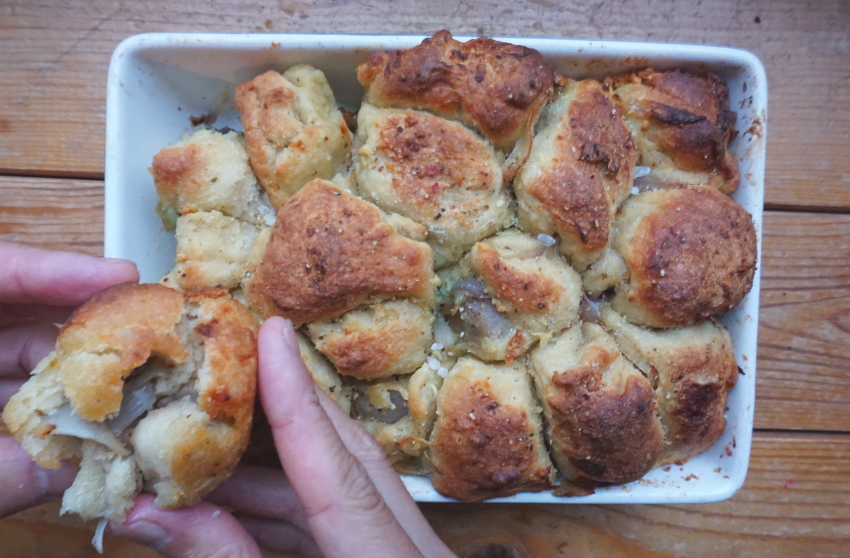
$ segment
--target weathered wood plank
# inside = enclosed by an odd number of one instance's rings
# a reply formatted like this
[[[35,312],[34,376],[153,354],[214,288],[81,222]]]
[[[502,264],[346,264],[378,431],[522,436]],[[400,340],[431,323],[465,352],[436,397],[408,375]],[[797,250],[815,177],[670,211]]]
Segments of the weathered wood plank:
[[[516,546],[530,558],[581,557],[597,556],[609,558],[656,558],[665,557],[714,558],[719,555],[758,558],[845,556],[850,544],[850,438],[842,434],[779,434],[755,433],[749,475],[743,489],[729,501],[710,504],[670,506],[624,505],[593,506],[587,505],[495,505],[427,504],[421,508],[440,536],[459,554],[481,544],[500,543]],[[95,556],[89,544],[93,527],[71,517],[57,517],[58,504],[49,504],[0,521],[0,554],[7,558],[29,558],[33,556]],[[108,536],[104,557],[147,557],[157,555]]]
[[[98,256],[103,254],[103,182],[98,180],[45,179],[0,176],[0,240],[36,245],[44,248],[82,252]]]
[[[424,3],[411,0],[396,1],[388,11],[379,0],[295,2],[290,0],[272,8],[260,0],[241,0],[224,3],[182,5],[153,0],[129,3],[112,0],[81,0],[51,1],[9,0],[0,7],[3,31],[0,35],[0,97],[7,101],[0,105],[0,172],[72,177],[101,177],[103,169],[105,83],[109,56],[120,40],[132,34],[151,31],[429,33],[446,26],[456,33],[722,44],[749,49],[763,59],[770,82],[770,114],[766,201],[772,206],[850,209],[850,159],[847,154],[850,94],[850,63],[848,35],[850,8],[845,0],[799,2],[759,0],[743,4],[733,0],[711,0],[683,3],[672,0],[609,1],[563,4],[547,0],[488,1],[480,2],[445,0]]]
[[[850,215],[771,212],[765,214],[760,335],[759,341],[756,428],[850,431]],[[28,243],[56,249],[80,251],[96,255],[102,254],[103,213],[103,185],[100,181],[5,177],[0,177],[0,239]]]

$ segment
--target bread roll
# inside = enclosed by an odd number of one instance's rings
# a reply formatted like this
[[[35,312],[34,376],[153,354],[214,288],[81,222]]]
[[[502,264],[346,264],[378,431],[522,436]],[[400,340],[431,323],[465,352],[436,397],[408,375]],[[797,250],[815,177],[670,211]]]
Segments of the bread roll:
[[[81,465],[81,471],[63,499],[63,512],[76,512],[86,519],[101,517],[121,522],[141,488],[157,492],[156,504],[165,510],[194,504],[229,476],[246,447],[251,425],[257,373],[256,320],[248,309],[227,297],[225,290],[209,290],[185,295],[159,285],[124,284],[105,289],[80,307],[60,331],[55,350],[38,365],[29,381],[11,398],[3,413],[5,423],[27,452],[42,467],[57,468],[62,460]]]
[[[620,100],[625,112],[626,121],[636,140],[640,156],[639,164],[652,168],[650,176],[653,180],[674,183],[707,185],[727,194],[735,190],[739,182],[739,174],[736,160],[726,149],[734,134],[735,112],[729,111],[729,94],[727,85],[712,73],[702,77],[683,71],[656,72],[649,69],[612,80],[616,99]]]
[[[486,364],[472,357],[462,357],[447,375],[440,391],[437,404],[437,419],[431,436],[429,454],[432,469],[431,480],[436,490],[442,494],[466,502],[474,502],[492,498],[508,496],[524,491],[539,491],[553,488],[554,473],[543,438],[539,406],[534,398],[526,369],[519,361],[510,366],[499,364]]]
[[[656,327],[686,326],[699,317],[718,316],[727,312],[740,302],[751,289],[756,268],[757,238],[752,218],[737,202],[713,188],[703,187],[684,187],[644,192],[627,200],[617,220],[617,230],[613,246],[628,268],[627,279],[616,286],[616,293],[611,302],[613,308],[635,323]]]
[[[523,229],[532,234],[557,235],[560,239],[559,248],[577,269],[584,270],[608,244],[612,231],[612,221],[620,204],[629,194],[632,184],[637,153],[631,134],[624,122],[622,112],[596,80],[568,81],[560,90],[556,101],[546,109],[542,118],[542,128],[535,136],[531,154],[515,180],[514,187],[518,200],[518,216]]]
[[[447,118],[456,118],[478,130],[500,150],[508,152],[519,142],[528,140],[535,121],[551,92],[554,76],[550,62],[535,50],[486,38],[474,39],[464,43],[454,40],[448,31],[442,30],[412,49],[375,53],[357,68],[358,81],[366,88],[365,102],[381,107],[424,109]]]
[[[218,211],[225,215],[258,226],[272,225],[275,213],[251,169],[243,141],[236,132],[221,133],[202,128],[173,145],[164,148],[157,153],[150,169],[160,200],[160,210],[172,213],[172,217],[198,212]]]
[[[720,325],[709,321],[700,321],[688,327],[668,330],[652,330],[631,324],[609,307],[603,307],[601,314],[604,323],[627,358],[637,365],[652,381],[655,387],[659,413],[665,432],[664,449],[656,464],[680,463],[706,450],[720,437],[726,427],[725,410],[728,393],[737,382],[738,372],[731,339],[727,330]]]
[[[533,375],[538,396],[543,403],[547,426],[547,435],[553,460],[567,480],[580,485],[592,487],[630,482],[639,479],[654,466],[663,449],[663,427],[657,416],[652,385],[646,377],[624,358],[611,338],[599,325],[585,322],[568,330],[556,339],[532,352],[531,357]]]
[[[351,134],[336,104],[329,84],[321,71],[306,65],[296,65],[281,74],[271,70],[237,86],[235,92],[235,105],[240,112],[250,164],[277,209],[303,186],[314,179],[330,179],[345,168],[350,158]]]
[[[280,314],[298,326],[308,322],[332,319],[370,300],[394,297],[416,298],[432,305],[436,280],[432,266],[432,253],[429,245],[403,237],[386,221],[378,208],[343,191],[330,182],[315,179],[281,207],[264,258],[247,286],[247,297],[253,307],[265,318]]]
[[[512,202],[503,181],[502,167],[505,157],[495,151],[489,143],[461,125],[427,113],[411,110],[379,109],[364,103],[358,115],[358,144],[356,174],[362,196],[385,210],[408,217],[428,227],[428,242],[434,251],[436,267],[440,267],[456,261],[477,241],[492,235],[509,225],[512,219]]]

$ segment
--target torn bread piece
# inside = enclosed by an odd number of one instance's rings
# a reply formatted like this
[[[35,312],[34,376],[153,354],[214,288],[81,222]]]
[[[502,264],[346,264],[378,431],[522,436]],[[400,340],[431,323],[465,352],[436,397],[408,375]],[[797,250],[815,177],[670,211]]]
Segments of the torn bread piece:
[[[515,180],[514,187],[518,201],[518,215],[522,228],[532,234],[557,235],[560,239],[559,249],[579,271],[586,269],[609,243],[612,232],[612,222],[619,206],[629,194],[632,185],[637,154],[632,136],[625,124],[621,108],[613,102],[600,83],[593,80],[566,81],[559,91],[557,98],[544,112],[530,156]]]
[[[241,116],[250,163],[275,208],[279,207],[302,187],[313,179],[329,179],[344,171],[350,160],[351,134],[335,102],[333,93],[323,73],[307,65],[296,65],[282,74],[271,70],[237,86],[235,92],[235,104]]]
[[[160,200],[158,209],[167,228],[171,229],[177,216],[198,212],[218,211],[227,216],[241,220],[256,226],[269,226],[274,222],[275,213],[265,193],[259,184],[249,164],[244,142],[236,132],[220,133],[212,130],[202,129],[159,151],[154,158],[150,169]]]
[[[462,357],[445,378],[438,397],[436,422],[431,436],[428,454],[432,468],[431,480],[436,490],[442,494],[466,502],[475,502],[491,498],[508,496],[524,491],[540,491],[552,488],[555,474],[543,438],[541,410],[532,393],[531,383],[525,366],[517,360],[511,365],[484,363],[473,357]]]
[[[156,505],[166,510],[192,505],[230,476],[247,444],[252,420],[257,371],[256,320],[248,309],[229,298],[223,289],[185,294],[154,284],[139,285],[127,283],[104,290],[79,307],[58,334],[55,351],[39,363],[29,381],[11,398],[2,415],[9,429],[38,465],[56,469],[65,460],[82,468],[63,500],[62,512],[74,512],[87,519],[100,517],[121,522],[141,489],[157,493]]]
[[[504,156],[493,149],[491,144],[460,124],[420,111],[376,108],[364,103],[358,115],[356,174],[361,196],[387,211],[404,215],[427,227],[429,243],[434,251],[436,268],[455,262],[477,241],[490,236],[512,223],[513,205],[503,179]]]
[[[665,430],[664,449],[656,464],[681,463],[709,448],[722,434],[726,425],[725,410],[728,393],[737,384],[738,370],[730,335],[722,325],[709,321],[700,321],[688,327],[664,330],[655,330],[633,325],[608,306],[603,306],[601,310],[602,319],[625,356],[645,373],[654,385],[661,420]]]
[[[407,238],[398,232],[382,211],[372,204],[352,196],[328,181],[314,180],[281,207],[263,260],[248,283],[246,295],[253,308],[265,318],[278,314],[290,320],[298,327],[304,323],[332,319],[362,304],[396,297],[417,299],[432,306],[437,280],[432,269],[432,250],[427,244]]]
[[[727,85],[712,73],[702,76],[677,70],[662,73],[648,69],[640,72],[620,77],[607,81],[624,110],[626,121],[634,136],[640,155],[639,164],[651,168],[651,174],[638,182],[653,182],[707,185],[729,195],[739,184],[739,172],[736,160],[728,151],[728,144],[734,136],[735,112],[729,110],[729,94]]]
[[[585,487],[597,487],[630,482],[639,479],[655,465],[664,447],[663,429],[658,417],[651,382],[624,358],[614,341],[599,324],[585,323],[573,327],[546,345],[531,352],[532,372],[537,393],[543,404],[547,427],[547,436],[553,460],[568,481]]]

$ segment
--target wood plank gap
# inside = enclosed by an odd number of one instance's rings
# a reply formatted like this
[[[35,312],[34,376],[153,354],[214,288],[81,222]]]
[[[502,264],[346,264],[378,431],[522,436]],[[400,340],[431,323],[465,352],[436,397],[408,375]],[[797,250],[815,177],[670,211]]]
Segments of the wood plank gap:
[[[41,169],[32,169],[0,168],[0,176],[24,178],[39,178],[62,179],[93,180],[104,180],[104,175],[102,171],[98,173],[83,171],[56,171]]]
[[[791,436],[835,436],[844,438],[850,436],[850,431],[829,430],[793,429],[773,429],[755,428],[753,432],[756,434],[762,434],[780,436],[790,435]]]
[[[833,206],[811,205],[792,205],[769,203],[764,204],[764,211],[771,211],[789,213],[820,213],[843,214],[850,214],[850,206]]]

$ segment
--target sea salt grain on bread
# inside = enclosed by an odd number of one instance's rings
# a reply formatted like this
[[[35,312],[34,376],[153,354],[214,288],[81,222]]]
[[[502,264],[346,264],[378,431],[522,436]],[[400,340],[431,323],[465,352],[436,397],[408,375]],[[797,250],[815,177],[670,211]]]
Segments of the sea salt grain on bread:
[[[281,74],[271,70],[237,86],[235,92],[235,105],[240,112],[250,163],[276,209],[303,186],[314,179],[329,179],[345,169],[350,159],[351,134],[335,102],[333,93],[323,73],[307,65],[296,65]]]
[[[77,513],[86,518],[104,517],[121,522],[141,487],[157,493],[157,506],[168,509],[194,504],[229,476],[246,446],[252,419],[257,363],[256,334],[258,324],[249,309],[229,299],[223,289],[184,295],[159,285],[122,284],[98,293],[78,309],[59,333],[55,350],[38,365],[31,378],[7,404],[2,418],[23,447],[40,466],[56,469],[62,460],[81,465],[81,472],[63,500],[63,510]]]

